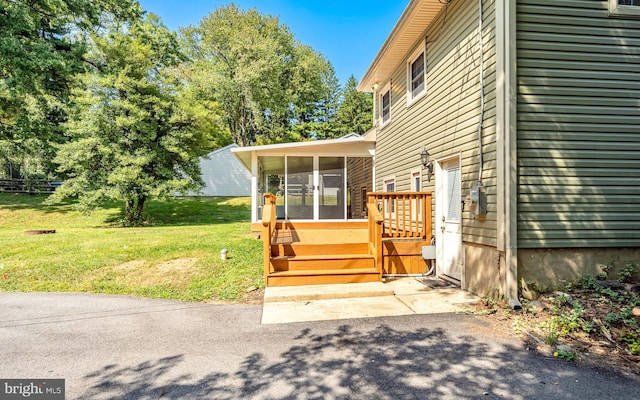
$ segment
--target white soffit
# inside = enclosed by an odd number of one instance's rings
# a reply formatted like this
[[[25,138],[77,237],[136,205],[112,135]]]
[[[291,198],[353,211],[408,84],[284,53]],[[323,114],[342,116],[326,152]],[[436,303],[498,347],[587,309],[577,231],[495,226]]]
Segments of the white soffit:
[[[372,92],[374,84],[381,84],[386,81],[396,67],[401,63],[405,61],[406,56],[413,47],[425,34],[427,29],[444,6],[439,0],[412,0],[409,4],[396,24],[371,64],[358,86],[358,90],[364,92]]]
[[[247,169],[251,169],[251,158],[253,153],[259,156],[307,155],[339,155],[356,157],[357,156],[362,157],[371,156],[375,150],[375,140],[368,140],[363,137],[353,137],[325,140],[287,143],[244,147],[238,147],[231,149],[232,154],[242,162]]]

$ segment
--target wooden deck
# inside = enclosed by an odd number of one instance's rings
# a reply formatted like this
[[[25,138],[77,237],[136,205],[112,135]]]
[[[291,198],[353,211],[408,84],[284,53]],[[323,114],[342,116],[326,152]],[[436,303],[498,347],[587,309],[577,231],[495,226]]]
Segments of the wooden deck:
[[[432,236],[424,234],[427,221],[414,224],[414,230],[420,230],[412,233],[410,224],[405,224],[400,235],[394,234],[389,222],[382,217],[373,201],[369,205],[369,221],[321,222],[281,222],[275,220],[275,197],[266,194],[261,234],[264,244],[264,278],[266,286],[288,286],[322,284],[371,282],[381,281],[383,273],[399,274],[422,273],[426,272],[426,265],[420,256],[421,247],[429,242]],[[392,201],[395,197],[386,195],[384,201]],[[413,194],[411,199],[415,200],[417,194]],[[422,205],[426,207],[426,199]],[[428,204],[430,209],[430,196]]]
[[[369,253],[368,230],[362,227],[362,223],[344,224],[337,229],[334,224],[298,224],[288,223],[278,225],[271,242],[271,258],[269,262],[269,272],[266,278],[268,286],[287,286],[319,284],[372,282],[379,281],[379,274],[375,266],[375,258]]]
[[[305,243],[312,244],[333,244],[338,245],[343,244],[364,243],[368,243],[368,230],[364,228],[325,229],[319,228],[297,229],[278,229],[274,238],[271,244],[286,245]]]

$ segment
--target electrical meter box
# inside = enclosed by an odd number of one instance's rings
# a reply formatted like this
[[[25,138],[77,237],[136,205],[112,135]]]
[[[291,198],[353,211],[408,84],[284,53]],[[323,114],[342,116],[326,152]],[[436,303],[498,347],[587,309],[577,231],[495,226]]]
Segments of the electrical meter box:
[[[486,216],[487,210],[487,199],[486,192],[481,182],[475,182],[470,191],[470,198],[471,204],[470,211],[474,219],[478,217],[482,217]]]

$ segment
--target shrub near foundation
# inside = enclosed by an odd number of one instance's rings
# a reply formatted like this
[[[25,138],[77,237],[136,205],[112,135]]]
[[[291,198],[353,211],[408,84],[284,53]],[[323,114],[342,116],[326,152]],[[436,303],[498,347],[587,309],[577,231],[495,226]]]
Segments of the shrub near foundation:
[[[473,313],[490,319],[495,323],[510,329],[514,335],[521,337],[529,348],[534,348],[547,355],[551,355],[561,359],[596,364],[602,366],[608,365],[623,373],[638,376],[640,369],[640,284],[636,281],[624,283],[626,273],[618,273],[627,266],[630,275],[635,278],[637,262],[627,262],[619,269],[612,263],[606,265],[598,276],[588,276],[576,282],[566,285],[563,291],[540,293],[533,301],[522,297],[523,312],[514,312],[504,300],[490,301],[486,299],[474,306]],[[611,276],[616,276],[617,280],[607,279]]]

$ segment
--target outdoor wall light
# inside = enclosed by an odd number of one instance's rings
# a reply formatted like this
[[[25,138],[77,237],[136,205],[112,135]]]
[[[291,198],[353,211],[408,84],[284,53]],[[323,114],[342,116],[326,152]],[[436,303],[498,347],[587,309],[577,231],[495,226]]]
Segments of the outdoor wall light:
[[[427,178],[428,176],[428,181],[430,181],[432,173],[433,173],[433,163],[429,161],[429,156],[430,156],[426,149],[426,147],[422,147],[424,148],[420,154],[420,159],[423,166],[423,167],[427,169],[428,171]]]

